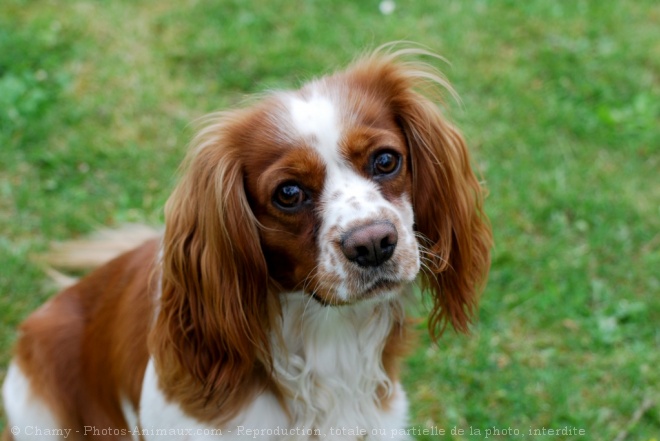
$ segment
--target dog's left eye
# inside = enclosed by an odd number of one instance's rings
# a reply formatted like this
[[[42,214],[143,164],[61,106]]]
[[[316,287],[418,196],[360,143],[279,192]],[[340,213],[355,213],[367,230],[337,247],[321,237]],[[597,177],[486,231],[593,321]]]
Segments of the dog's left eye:
[[[276,206],[282,210],[292,212],[297,210],[303,206],[307,201],[307,197],[303,189],[295,183],[290,182],[279,186],[276,191],[273,197],[273,200]]]
[[[400,164],[400,156],[393,152],[389,151],[385,151],[377,154],[373,157],[372,168],[374,176],[386,176],[391,175],[397,172],[399,168]]]

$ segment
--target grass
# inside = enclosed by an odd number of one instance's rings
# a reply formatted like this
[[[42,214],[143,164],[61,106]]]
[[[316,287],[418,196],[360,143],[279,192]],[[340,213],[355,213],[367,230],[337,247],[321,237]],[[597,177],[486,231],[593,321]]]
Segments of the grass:
[[[84,235],[98,228],[136,221],[157,225],[191,132],[188,124],[208,112],[236,105],[252,92],[297,86],[303,80],[340,67],[367,49],[392,40],[411,40],[424,44],[452,62],[442,67],[464,101],[451,115],[463,129],[490,190],[487,206],[496,239],[491,276],[480,307],[480,320],[470,338],[447,334],[436,348],[424,342],[407,363],[405,380],[412,405],[412,425],[445,429],[444,440],[485,439],[486,429],[517,429],[529,436],[528,429],[573,427],[587,431],[585,436],[537,435],[536,440],[613,439],[624,429],[628,440],[651,441],[660,435],[660,84],[660,6],[656,1],[488,2],[483,0],[398,2],[394,14],[383,16],[375,0],[356,2],[292,1],[68,2],[4,0],[0,24],[0,377],[5,372],[17,324],[53,292],[45,276],[29,257],[46,249],[48,242]],[[631,418],[646,397],[656,401],[637,421]]]

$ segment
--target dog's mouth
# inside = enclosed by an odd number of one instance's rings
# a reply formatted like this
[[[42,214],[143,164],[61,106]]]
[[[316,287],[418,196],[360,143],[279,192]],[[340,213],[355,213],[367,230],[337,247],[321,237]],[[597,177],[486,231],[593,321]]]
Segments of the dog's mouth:
[[[342,299],[335,295],[322,293],[318,291],[312,291],[308,294],[320,304],[324,306],[337,306],[353,304],[364,300],[377,298],[378,296],[383,295],[397,291],[400,289],[403,283],[399,280],[384,278],[380,278],[372,281],[363,289],[357,290],[356,294],[347,299]]]
[[[360,299],[364,299],[376,297],[382,293],[394,291],[401,286],[401,282],[397,280],[387,279],[377,279],[368,286],[359,296]]]

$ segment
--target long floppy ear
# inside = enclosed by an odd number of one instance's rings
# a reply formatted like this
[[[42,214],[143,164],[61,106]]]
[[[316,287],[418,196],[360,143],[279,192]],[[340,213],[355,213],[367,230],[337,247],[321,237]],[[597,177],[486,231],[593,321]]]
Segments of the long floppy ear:
[[[150,342],[161,384],[167,394],[176,394],[182,404],[198,413],[212,399],[214,413],[220,408],[229,409],[244,398],[246,388],[260,362],[268,364],[269,352],[267,333],[269,325],[267,290],[268,280],[267,267],[259,244],[257,224],[248,204],[244,188],[239,150],[228,145],[228,120],[230,116],[225,115],[202,131],[193,142],[185,174],[166,205],[165,218],[166,227],[163,246],[160,309],[150,336]]]
[[[457,331],[466,332],[476,309],[479,293],[486,279],[490,265],[491,229],[483,211],[484,192],[471,168],[468,151],[462,135],[442,117],[436,105],[414,92],[409,92],[409,97],[401,97],[400,121],[410,146],[413,176],[413,201],[416,229],[421,236],[421,244],[425,249],[423,260],[426,270],[423,274],[423,285],[432,292],[433,304],[429,322],[429,329],[434,337],[439,335],[449,322]]]
[[[462,135],[442,115],[436,103],[426,98],[426,94],[439,96],[439,88],[454,93],[448,83],[434,70],[426,64],[401,61],[400,58],[410,55],[434,55],[417,49],[406,49],[383,55],[377,53],[357,68],[371,78],[378,78],[377,84],[372,86],[380,96],[385,95],[405,135],[410,151],[413,180],[413,202],[416,228],[423,251],[422,260],[424,269],[422,277],[423,288],[430,292],[433,302],[429,323],[429,331],[434,338],[440,335],[450,323],[456,331],[467,332],[478,301],[479,292],[486,279],[490,264],[491,230],[483,211],[484,190],[473,173],[467,148]],[[425,96],[416,91],[423,91]]]

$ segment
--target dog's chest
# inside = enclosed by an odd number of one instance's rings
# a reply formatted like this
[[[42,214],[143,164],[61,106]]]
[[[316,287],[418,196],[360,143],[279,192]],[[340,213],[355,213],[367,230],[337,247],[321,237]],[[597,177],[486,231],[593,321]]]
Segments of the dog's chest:
[[[407,424],[407,400],[400,384],[389,379],[382,365],[382,355],[385,342],[392,326],[390,313],[374,314],[374,306],[365,304],[356,309],[327,308],[305,299],[296,297],[283,303],[281,342],[273,341],[274,374],[286,397],[288,410],[284,409],[273,393],[265,392],[258,396],[230,422],[222,427],[214,427],[185,414],[176,403],[168,401],[160,390],[153,363],[149,363],[143,384],[140,426],[148,432],[142,435],[144,440],[181,439],[180,434],[186,434],[185,439],[197,441],[216,439],[220,432],[225,439],[238,440],[253,436],[266,441],[285,440],[308,441],[324,439],[343,441],[407,439],[399,435]],[[162,436],[174,432],[172,437]]]
[[[384,345],[392,327],[392,315],[389,311],[367,304],[354,308],[332,308],[324,307],[304,299],[289,301],[284,304],[282,330],[286,350],[279,350],[274,355],[275,369],[277,378],[288,397],[288,403],[293,419],[293,428],[307,431],[301,439],[327,438],[345,440],[378,439],[381,428],[389,428],[392,423],[391,405],[405,407],[405,397],[398,383],[393,383],[383,368],[382,356]]]

